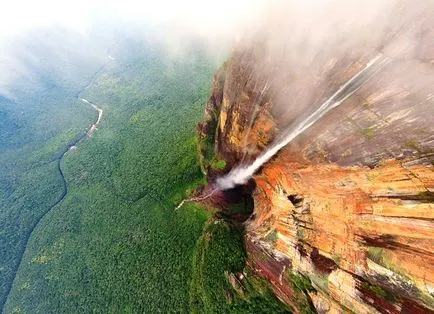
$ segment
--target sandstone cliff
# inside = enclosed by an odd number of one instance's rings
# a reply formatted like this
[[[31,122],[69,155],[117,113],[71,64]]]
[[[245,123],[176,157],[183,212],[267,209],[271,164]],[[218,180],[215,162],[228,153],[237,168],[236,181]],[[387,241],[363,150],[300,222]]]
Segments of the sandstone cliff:
[[[277,295],[297,312],[316,311],[320,313],[425,313],[434,312],[434,98],[434,49],[418,47],[417,53],[407,51],[399,60],[393,59],[375,78],[360,89],[341,106],[332,111],[283,149],[255,175],[254,210],[250,218],[245,222],[248,263],[257,273],[270,281]],[[270,66],[260,45],[252,44],[236,49],[227,63],[215,76],[213,93],[207,106],[206,121],[201,127],[205,134],[212,134],[217,156],[226,160],[230,166],[251,161],[263,151],[285,128],[301,119],[312,106],[317,105],[362,67],[377,52],[371,51],[349,55],[344,60],[329,56],[318,62],[315,74],[303,68],[289,68],[278,76]],[[273,60],[274,65],[286,66],[283,60]]]

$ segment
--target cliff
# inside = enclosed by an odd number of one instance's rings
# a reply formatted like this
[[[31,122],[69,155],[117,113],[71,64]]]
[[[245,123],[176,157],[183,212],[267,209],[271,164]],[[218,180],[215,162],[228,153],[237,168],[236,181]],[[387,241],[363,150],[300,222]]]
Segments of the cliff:
[[[408,53],[398,61],[393,60],[378,74],[339,107],[333,110],[284,148],[255,175],[254,208],[252,215],[245,223],[248,263],[257,274],[269,280],[277,296],[297,312],[315,311],[322,313],[354,312],[359,313],[434,313],[434,100],[432,87],[434,83],[433,55],[431,49],[418,49],[418,54]],[[312,73],[303,68],[287,67],[283,59],[272,62],[285,70],[276,72],[270,65],[260,45],[253,44],[236,49],[225,66],[216,74],[213,93],[207,105],[205,122],[199,127],[205,137],[212,137],[217,158],[228,161],[228,167],[251,162],[289,125],[296,123],[353,75],[375,55],[374,51],[350,55],[343,60],[329,56],[316,65],[317,71]]]

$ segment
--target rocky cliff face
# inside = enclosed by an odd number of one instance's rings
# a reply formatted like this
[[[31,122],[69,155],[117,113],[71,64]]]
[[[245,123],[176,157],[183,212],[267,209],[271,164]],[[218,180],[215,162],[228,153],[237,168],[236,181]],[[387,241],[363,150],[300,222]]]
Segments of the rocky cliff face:
[[[283,149],[255,175],[254,212],[245,224],[249,263],[256,272],[270,281],[277,295],[297,312],[312,310],[321,313],[425,313],[434,312],[434,98],[434,49],[420,49],[416,52],[407,52],[398,60],[394,59],[372,80]],[[339,59],[331,55],[317,62],[317,72],[311,73],[303,68],[287,68],[285,74],[276,75],[259,44],[236,49],[228,62],[216,75],[213,94],[207,106],[206,132],[213,133],[218,157],[227,160],[229,166],[252,161],[289,125],[296,123],[359,70],[377,51],[362,52]],[[273,64],[287,64],[273,60]]]

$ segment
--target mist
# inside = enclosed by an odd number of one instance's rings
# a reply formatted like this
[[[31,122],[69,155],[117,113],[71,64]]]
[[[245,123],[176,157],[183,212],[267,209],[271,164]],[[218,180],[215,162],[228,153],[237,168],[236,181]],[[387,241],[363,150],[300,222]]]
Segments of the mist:
[[[61,3],[50,0],[37,2],[15,1],[7,4],[0,14],[0,95],[19,103],[26,91],[41,88],[48,75],[50,81],[79,83],[81,71],[94,72],[108,60],[117,58],[115,51],[126,41],[130,40],[163,47],[171,58],[184,58],[193,43],[201,42],[210,58],[222,63],[231,54],[256,47],[254,53],[257,59],[255,66],[258,88],[267,90],[273,100],[273,115],[278,118],[280,136],[306,119],[329,97],[354,74],[354,69],[364,67],[376,54],[381,53],[388,57],[403,79],[407,76],[411,78],[415,89],[419,87],[426,91],[431,81],[418,75],[410,60],[416,60],[422,68],[432,68],[434,50],[433,29],[434,3],[429,0],[408,1],[400,0],[358,1],[354,0],[286,1],[197,1],[138,1],[110,2],[96,0]]]
[[[427,106],[430,117],[434,115],[434,104],[431,96],[434,79],[432,67],[434,60],[434,24],[432,18],[434,11],[434,3],[429,1],[353,1],[329,0],[331,1],[292,1],[286,4],[276,3],[268,8],[268,13],[263,15],[254,32],[248,34],[248,38],[238,44],[239,52],[253,48],[255,85],[258,90],[267,86],[272,104],[271,110],[278,124],[278,132],[274,141],[255,159],[234,167],[226,176],[217,179],[217,187],[224,190],[247,182],[263,165],[288,144],[321,119],[327,119],[326,113],[338,106],[344,106],[346,100],[354,95],[363,99],[368,99],[377,93],[388,93],[393,101],[393,90],[398,86],[407,86],[410,96],[423,101],[414,105]],[[342,100],[334,99],[333,95],[346,85],[356,73],[369,65],[375,57],[379,55],[387,61],[387,65],[383,66],[375,76],[364,82]]]
[[[31,1],[14,1],[4,5],[0,17],[0,95],[16,100],[24,85],[29,84],[36,88],[40,84],[38,74],[45,67],[50,67],[59,72],[58,76],[64,78],[73,77],[73,71],[83,63],[98,64],[111,57],[110,53],[119,43],[128,39],[151,45],[164,46],[170,56],[174,58],[183,57],[191,45],[199,41],[205,48],[210,57],[220,61],[228,55],[234,42],[254,23],[265,5],[266,1],[204,1],[191,0],[187,1],[137,1],[131,0],[119,2],[113,1],[78,1],[62,3],[50,0],[43,0],[36,3]],[[67,71],[61,68],[66,62],[70,63]],[[51,58],[45,58],[48,52]]]

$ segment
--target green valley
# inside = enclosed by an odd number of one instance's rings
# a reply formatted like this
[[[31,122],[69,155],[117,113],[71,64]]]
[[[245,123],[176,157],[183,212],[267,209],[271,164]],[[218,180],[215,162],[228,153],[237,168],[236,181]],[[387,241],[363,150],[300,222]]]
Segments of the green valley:
[[[176,205],[204,180],[198,162],[195,125],[202,119],[205,102],[209,96],[213,73],[220,62],[212,61],[200,46],[194,46],[182,56],[168,56],[163,47],[130,42],[128,53],[119,48],[113,60],[109,61],[71,101],[82,113],[75,115],[79,128],[68,127],[28,155],[24,155],[13,165],[30,164],[29,169],[24,169],[16,188],[6,184],[13,192],[5,197],[4,213],[25,215],[24,219],[16,218],[24,232],[16,233],[12,223],[1,233],[7,247],[13,238],[25,251],[21,258],[19,246],[14,256],[4,262],[3,269],[11,269],[2,285],[6,286],[9,280],[13,280],[10,293],[1,295],[5,303],[3,313],[87,313],[224,312],[231,309],[237,312],[249,312],[263,301],[285,311],[267,288],[254,292],[250,301],[249,293],[231,306],[232,299],[224,296],[236,293],[225,278],[225,272],[243,270],[245,257],[241,228],[229,227],[230,233],[224,236],[225,230],[214,230],[213,213],[190,202],[175,212]],[[83,97],[104,110],[101,122],[90,138],[86,137],[60,159],[58,171],[56,159],[74,138],[84,135],[86,122],[91,124],[97,113],[79,101]],[[203,233],[210,230],[221,233],[222,238],[215,243],[204,243]],[[198,300],[206,298],[210,292],[213,296],[204,307],[197,305]],[[235,262],[214,265],[223,262],[217,254],[220,252]],[[63,172],[68,193],[62,198],[64,190],[61,176]],[[31,159],[38,155],[40,165],[32,166]],[[13,273],[13,262],[20,260],[16,274]],[[205,266],[197,261],[198,255],[207,260]],[[203,275],[207,276],[206,282],[200,282]],[[2,254],[9,254],[10,250],[3,249]],[[1,157],[7,158],[8,150]]]

